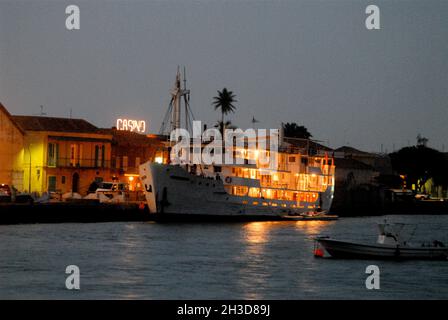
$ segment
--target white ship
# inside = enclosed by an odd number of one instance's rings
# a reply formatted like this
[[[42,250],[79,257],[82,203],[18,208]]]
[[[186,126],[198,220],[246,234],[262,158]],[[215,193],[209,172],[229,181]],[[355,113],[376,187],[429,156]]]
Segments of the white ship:
[[[265,152],[269,154],[271,150],[258,150],[258,146],[251,147],[247,144],[242,147],[234,147],[226,150],[241,159],[242,164],[215,164],[209,165],[193,164],[189,161],[178,165],[147,162],[140,166],[140,179],[145,189],[146,198],[150,212],[157,215],[158,219],[208,219],[279,220],[305,220],[315,219],[324,220],[337,218],[327,214],[331,206],[334,190],[334,176],[335,168],[333,159],[325,153],[309,152],[308,148],[301,148],[285,142],[281,134],[277,138],[280,143],[275,155],[277,160],[275,169],[260,160],[260,153]],[[179,72],[170,106],[171,117],[174,129],[180,127],[180,99],[190,92],[180,87]]]

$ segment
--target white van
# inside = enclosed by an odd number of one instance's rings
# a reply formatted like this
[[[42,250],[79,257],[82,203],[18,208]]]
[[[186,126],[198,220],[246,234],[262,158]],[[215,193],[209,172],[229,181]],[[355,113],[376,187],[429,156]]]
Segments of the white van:
[[[95,192],[96,198],[100,200],[100,202],[104,202],[123,203],[127,201],[128,197],[129,186],[127,183],[115,182],[101,182]]]
[[[96,190],[96,193],[100,192],[103,193],[113,192],[116,193],[123,192],[127,192],[129,189],[129,187],[127,183],[115,182],[101,182],[100,184],[99,182],[99,186]]]

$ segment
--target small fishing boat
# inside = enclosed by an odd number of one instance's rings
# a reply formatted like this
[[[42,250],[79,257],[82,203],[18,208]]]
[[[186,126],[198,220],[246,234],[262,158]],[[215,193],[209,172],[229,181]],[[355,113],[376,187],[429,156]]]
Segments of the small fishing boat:
[[[326,221],[337,220],[339,217],[336,215],[330,215],[325,212],[305,212],[307,213],[297,214],[290,214],[281,216],[282,220],[289,221]]]
[[[357,259],[386,259],[407,260],[411,259],[422,260],[448,260],[448,248],[440,241],[436,240],[429,242],[425,242],[417,244],[413,244],[403,239],[401,232],[406,224],[389,224],[385,223],[379,225],[379,233],[377,243],[373,244],[368,244],[345,241],[338,240],[327,237],[317,237],[314,251],[314,255],[318,257],[323,257],[326,251],[334,258]]]

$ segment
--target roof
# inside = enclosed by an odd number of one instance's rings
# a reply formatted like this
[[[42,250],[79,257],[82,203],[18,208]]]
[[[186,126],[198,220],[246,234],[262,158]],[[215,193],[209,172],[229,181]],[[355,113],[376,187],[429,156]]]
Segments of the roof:
[[[0,101],[0,111],[4,113],[6,116],[17,129],[23,134],[24,134],[24,130],[16,123],[11,115],[8,111],[3,105]]]
[[[357,149],[349,146],[343,146],[333,150],[336,152],[343,152],[346,154],[364,155],[369,155],[370,153],[363,151]]]
[[[100,133],[108,134],[113,136],[113,143],[123,146],[152,146],[156,144],[162,144],[161,140],[156,137],[149,137],[146,135],[134,132],[129,131],[119,130],[113,128],[111,129],[100,129]]]
[[[60,118],[49,117],[35,116],[12,116],[12,118],[23,130],[28,131],[48,131],[59,132],[82,133],[100,133],[98,128],[92,124],[82,119]]]
[[[375,169],[371,166],[359,161],[349,158],[334,158],[334,162],[336,169],[351,169],[364,170],[368,170],[375,171]]]
[[[328,151],[333,151],[333,149],[318,143],[312,140],[296,138],[284,137],[284,141],[294,146],[295,147],[301,148],[305,148],[309,147],[310,149]]]

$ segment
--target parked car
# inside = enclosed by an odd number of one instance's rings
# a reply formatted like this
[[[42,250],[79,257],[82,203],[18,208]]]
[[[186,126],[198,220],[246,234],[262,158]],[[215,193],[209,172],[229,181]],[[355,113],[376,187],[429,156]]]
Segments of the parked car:
[[[420,200],[428,200],[430,199],[430,195],[422,193],[418,193],[415,195],[415,199]]]
[[[11,202],[12,198],[12,192],[10,186],[6,184],[0,184],[0,202]]]
[[[14,202],[17,203],[21,203],[32,204],[34,203],[34,199],[30,194],[26,193],[19,193],[21,194],[16,194]]]

